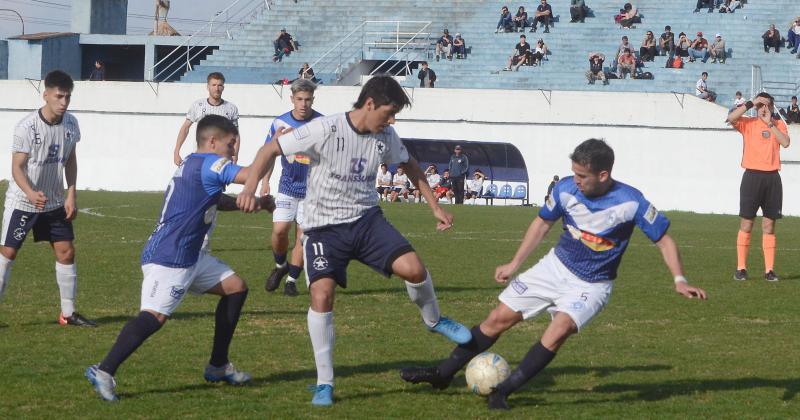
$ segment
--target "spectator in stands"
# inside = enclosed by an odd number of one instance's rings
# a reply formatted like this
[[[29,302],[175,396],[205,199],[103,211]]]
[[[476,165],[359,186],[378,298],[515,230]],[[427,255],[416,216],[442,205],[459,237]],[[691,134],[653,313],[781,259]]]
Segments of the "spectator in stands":
[[[624,79],[626,74],[630,75],[633,78],[635,78],[636,72],[636,61],[631,49],[626,49],[623,54],[619,57],[618,64],[618,76],[620,79]]]
[[[467,156],[462,153],[462,149],[460,145],[455,145],[453,156],[451,154],[448,170],[452,184],[451,189],[454,194],[456,204],[463,204],[464,196],[464,187],[469,168],[469,160]]]
[[[638,13],[637,8],[630,3],[626,3],[623,8],[624,12],[622,17],[620,21],[620,25],[624,28],[629,29],[635,28],[634,23],[641,23],[641,19]]]
[[[708,42],[703,36],[703,32],[697,32],[697,36],[692,42],[690,47],[688,51],[689,53],[689,61],[694,62],[698,57],[704,64],[708,58]]]
[[[525,64],[529,64],[530,60],[531,50],[531,46],[526,41],[526,35],[520,35],[520,42],[516,45],[514,49],[507,65],[503,70],[506,71],[512,71],[510,70],[518,71],[519,66]]]
[[[94,64],[94,66],[90,74],[89,79],[91,81],[105,81],[105,67],[103,62],[99,59],[97,59]]]
[[[428,183],[430,188],[435,191],[439,184],[441,177],[438,173],[438,171],[435,165],[431,164],[427,168],[425,172],[426,179]]]
[[[626,36],[622,36],[621,40],[621,44],[619,46],[615,55],[615,59],[617,59],[623,54],[625,50],[633,48],[631,44],[629,42],[629,38]]]
[[[398,200],[398,196],[403,198],[399,200],[405,199],[406,202],[408,202],[408,178],[404,171],[403,166],[398,166],[395,174],[392,180],[392,188],[391,195],[389,201],[394,202]]]
[[[688,38],[684,32],[680,32],[678,41],[675,46],[675,55],[681,58],[685,58],[689,57],[689,50],[692,44],[692,43]]]
[[[586,74],[586,77],[589,83],[590,84],[594,84],[595,80],[601,80],[605,86],[608,84],[605,74],[604,70],[603,65],[605,59],[605,55],[601,53],[597,52],[593,52],[589,54],[589,69]]]
[[[781,111],[788,125],[789,124],[800,124],[800,107],[798,107],[798,101],[797,96],[791,96],[791,104],[787,107],[785,111]]]
[[[381,163],[376,179],[376,189],[379,196],[382,201],[388,201],[389,195],[392,189],[392,174],[388,170],[386,163]]]
[[[273,61],[280,62],[284,56],[288,56],[293,51],[299,51],[297,44],[291,35],[287,33],[285,28],[281,29],[277,37],[273,42],[275,53],[273,57]]]
[[[544,33],[550,33],[550,22],[553,16],[552,13],[552,8],[547,2],[547,0],[541,0],[541,4],[537,7],[532,24],[531,32],[536,32],[538,23],[542,23],[545,27]]]
[[[454,195],[452,188],[452,180],[449,174],[449,170],[444,170],[437,187],[434,191],[435,195],[437,199],[448,198],[446,199],[452,204],[452,199]]]
[[[724,64],[726,59],[726,44],[722,37],[721,33],[717,33],[714,40],[709,48],[709,56],[712,60],[712,63],[719,61],[720,64]]]
[[[786,39],[787,39],[787,47],[791,48],[791,53],[794,54],[798,52],[798,44],[800,44],[800,17],[794,19],[790,26]]]
[[[769,29],[762,35],[764,51],[767,53],[769,52],[769,48],[774,48],[776,53],[779,53],[781,38],[779,32],[775,29],[775,25],[771,24]]]
[[[460,33],[457,33],[453,41],[453,52],[456,56],[457,59],[464,59],[466,56],[466,50],[465,41]]]
[[[465,200],[471,200],[471,204],[475,204],[475,199],[480,197],[483,189],[483,185],[486,177],[480,169],[476,169],[473,174],[473,178],[467,182],[467,187],[465,193]]]
[[[733,103],[733,107],[729,110],[729,114],[731,112],[737,108],[743,106],[745,106],[746,102],[746,101],[743,97],[741,92],[739,91],[738,90],[735,94],[735,98]]]
[[[548,187],[546,195],[544,199],[544,203],[548,203],[548,198],[551,196],[552,192],[559,180],[559,176],[558,175],[554,175],[552,180]]]
[[[577,22],[584,23],[587,12],[587,7],[584,0],[570,0],[570,7],[571,23]]]
[[[707,86],[708,72],[703,72],[700,79],[696,82],[696,95],[698,98],[706,100],[710,102],[714,102],[716,98],[716,94],[708,89]]]
[[[652,31],[647,31],[640,48],[640,58],[643,62],[648,61],[653,61],[657,53],[656,40]]]
[[[500,18],[497,25],[495,33],[504,32],[512,32],[512,17],[507,6],[503,6],[501,9],[501,13]]]
[[[736,9],[740,8],[741,6],[741,1],[739,0],[725,0],[721,6],[720,5],[719,12],[722,13],[734,13]]]
[[[660,55],[664,56],[665,54],[668,58],[667,61],[669,64],[673,60],[675,52],[675,34],[671,31],[671,27],[668,25],[664,27],[664,32],[660,35],[659,42],[659,47]]]
[[[452,55],[453,37],[449,33],[448,29],[443,29],[443,35],[437,40],[435,52],[436,54],[436,61],[439,61],[441,56],[444,54],[448,59],[452,60]]]
[[[514,28],[515,32],[525,32],[525,28],[527,27],[528,23],[528,15],[526,11],[524,6],[520,6],[516,14],[513,19]]]
[[[703,8],[708,7],[708,13],[713,13],[714,8],[715,6],[716,0],[697,0],[696,7],[693,12],[696,13],[700,12],[700,9]]]
[[[298,79],[305,79],[310,80],[315,83],[319,82],[318,81],[313,70],[309,65],[309,63],[305,62],[298,72]]]
[[[547,53],[548,53],[548,49],[546,45],[543,40],[544,39],[539,39],[535,47],[533,48],[531,56],[531,65],[536,66],[542,65],[541,64],[542,59],[546,59]]]
[[[437,77],[434,71],[428,67],[428,64],[425,60],[419,63],[421,67],[418,73],[418,77],[420,81],[420,88],[433,88]]]

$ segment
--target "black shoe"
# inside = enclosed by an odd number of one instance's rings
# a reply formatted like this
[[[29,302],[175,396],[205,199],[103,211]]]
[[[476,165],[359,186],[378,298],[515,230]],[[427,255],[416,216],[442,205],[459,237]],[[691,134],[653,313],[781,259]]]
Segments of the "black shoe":
[[[549,33],[550,31],[549,27],[546,27],[544,31],[544,33]]]
[[[405,381],[413,384],[417,384],[423,382],[431,384],[432,387],[439,390],[443,390],[449,387],[453,377],[447,378],[441,377],[437,367],[431,367],[423,368],[415,367],[413,368],[407,368],[401,369],[400,374],[401,378]]]
[[[510,410],[510,407],[507,402],[507,396],[500,393],[494,390],[488,395],[487,400],[488,408],[491,410]]]
[[[65,318],[62,313],[59,315],[58,322],[61,325],[68,325],[82,327],[96,327],[97,325],[95,322],[88,319],[76,312],[72,312],[74,313],[70,316]]]
[[[779,281],[779,280],[778,276],[773,272],[775,271],[770,270],[769,272],[765,273],[765,280],[769,282],[775,282]]]
[[[536,26],[535,28],[534,26],[530,31],[530,33],[535,33],[537,30]]]
[[[747,273],[746,269],[735,270],[737,271],[734,274],[733,279],[739,281],[743,281],[747,280]]]
[[[299,294],[297,289],[296,282],[294,281],[288,281],[285,283],[284,290],[284,295],[293,297],[298,295]]]
[[[699,13],[700,9],[696,9],[698,8],[694,9],[693,13]]]
[[[271,272],[266,281],[265,286],[265,291],[270,292],[275,291],[279,286],[282,279],[288,272],[288,263],[286,263],[281,267],[277,267]]]

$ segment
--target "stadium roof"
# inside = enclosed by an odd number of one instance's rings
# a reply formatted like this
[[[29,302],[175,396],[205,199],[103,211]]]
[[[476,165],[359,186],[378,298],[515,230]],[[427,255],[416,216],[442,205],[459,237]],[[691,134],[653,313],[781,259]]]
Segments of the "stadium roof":
[[[27,34],[10,37],[7,39],[20,40],[41,40],[60,37],[74,35],[78,35],[77,33],[69,32],[38,32],[40,33]]]

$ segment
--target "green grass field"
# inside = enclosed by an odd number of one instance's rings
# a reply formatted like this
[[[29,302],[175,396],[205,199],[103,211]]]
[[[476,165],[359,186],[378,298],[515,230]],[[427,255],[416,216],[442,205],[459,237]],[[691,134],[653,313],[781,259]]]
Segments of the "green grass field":
[[[201,376],[210,351],[216,298],[188,296],[171,321],[124,364],[116,374],[121,402],[111,405],[100,400],[83,376],[84,368],[102,359],[125,322],[138,312],[141,276],[138,255],[158,216],[161,193],[80,192],[79,203],[84,211],[76,221],[79,311],[99,322],[97,330],[58,327],[58,294],[49,246],[27,242],[18,257],[0,313],[0,354],[4,360],[0,384],[0,418],[492,418],[800,418],[800,368],[798,364],[798,288],[800,272],[800,218],[787,218],[778,223],[778,284],[763,281],[759,234],[753,235],[749,282],[733,282],[737,217],[673,213],[671,233],[681,247],[688,278],[709,292],[709,301],[686,300],[673,292],[672,280],[656,248],[638,231],[625,257],[610,304],[584,332],[570,339],[550,366],[511,399],[512,413],[488,413],[484,400],[468,392],[461,373],[448,390],[435,392],[426,386],[410,386],[399,379],[398,369],[404,366],[433,363],[449,355],[452,345],[426,330],[399,280],[387,280],[355,262],[349,267],[349,289],[339,290],[336,309],[336,405],[329,409],[311,409],[308,386],[315,383],[313,356],[306,330],[307,290],[294,299],[263,291],[264,278],[271,265],[269,214],[221,213],[213,244],[216,255],[237,270],[252,287],[231,351],[232,361],[255,376],[252,383],[241,388],[206,384]],[[443,312],[469,326],[479,323],[494,306],[501,287],[492,280],[495,266],[509,260],[537,209],[517,207],[448,207],[457,217],[453,231],[438,233],[426,206],[397,204],[384,207],[389,219],[411,240],[433,275]],[[542,332],[548,320],[543,317],[514,327],[492,348],[515,366]],[[561,228],[555,229],[528,263],[533,264],[556,240]]]

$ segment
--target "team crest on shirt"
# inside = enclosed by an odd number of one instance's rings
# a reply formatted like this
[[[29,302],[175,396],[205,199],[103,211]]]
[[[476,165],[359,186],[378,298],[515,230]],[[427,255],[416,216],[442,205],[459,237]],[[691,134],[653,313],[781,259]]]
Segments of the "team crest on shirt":
[[[771,134],[769,130],[764,130],[766,131],[762,131],[762,133],[761,133],[763,138],[768,139],[771,137]]]
[[[367,160],[364,158],[352,158],[351,161],[351,173],[361,174],[364,170],[366,165]]]
[[[378,154],[382,155],[385,153],[386,149],[386,144],[382,141],[377,141],[376,144],[376,149],[378,153]]]
[[[329,264],[327,260],[327,259],[322,256],[318,256],[320,257],[315,258],[312,264],[315,270],[319,271],[323,270],[327,268]]]

